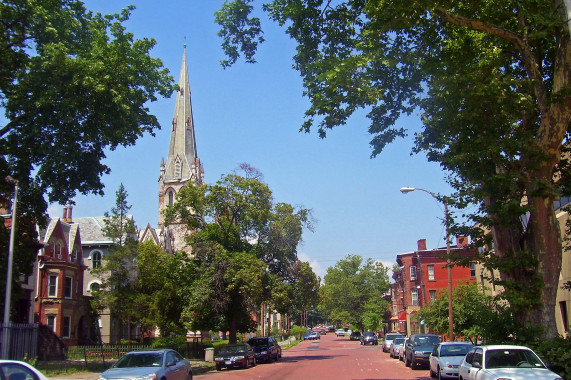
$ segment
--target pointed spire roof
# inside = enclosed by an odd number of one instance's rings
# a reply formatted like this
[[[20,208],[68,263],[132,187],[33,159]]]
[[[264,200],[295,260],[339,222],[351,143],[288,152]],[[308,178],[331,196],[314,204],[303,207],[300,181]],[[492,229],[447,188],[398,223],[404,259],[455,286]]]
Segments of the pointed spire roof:
[[[186,53],[186,43],[183,52],[182,63],[178,85],[179,87],[176,96],[174,116],[172,122],[172,128],[168,154],[166,161],[165,174],[165,182],[173,181],[180,182],[191,180],[199,181],[201,180],[196,178],[197,166],[200,162],[197,153],[191,99]]]

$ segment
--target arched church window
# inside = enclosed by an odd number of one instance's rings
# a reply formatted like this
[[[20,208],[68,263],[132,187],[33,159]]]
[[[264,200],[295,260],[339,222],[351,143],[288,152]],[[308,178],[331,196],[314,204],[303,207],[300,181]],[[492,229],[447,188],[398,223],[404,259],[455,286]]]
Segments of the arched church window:
[[[174,192],[173,190],[169,190],[168,193],[168,202],[169,206],[172,206],[174,203]]]

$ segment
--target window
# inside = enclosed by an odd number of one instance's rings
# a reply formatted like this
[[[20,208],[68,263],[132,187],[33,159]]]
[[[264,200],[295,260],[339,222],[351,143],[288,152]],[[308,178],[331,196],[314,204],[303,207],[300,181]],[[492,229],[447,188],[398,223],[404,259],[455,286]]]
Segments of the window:
[[[62,337],[65,338],[70,338],[71,334],[71,317],[67,316],[64,316],[63,318],[63,322]]]
[[[475,278],[476,276],[476,263],[472,262],[469,264],[470,270],[470,276],[471,278]]]
[[[436,290],[429,290],[429,297],[431,304],[436,298]]]
[[[47,315],[46,318],[46,324],[52,331],[56,332],[56,316],[54,315]]]
[[[428,272],[428,280],[432,280],[431,281],[435,280],[434,269],[434,265],[429,265],[427,266]]]
[[[172,206],[174,203],[174,191],[170,190],[168,192],[168,202],[169,206]]]
[[[57,282],[58,276],[56,275],[49,275],[48,278],[48,297],[57,297]]]
[[[61,243],[58,242],[56,245],[57,258],[60,259],[62,258],[62,247]]]
[[[101,256],[102,258],[101,252],[97,251],[96,251],[92,253],[92,263],[93,269],[101,267]]]
[[[69,261],[74,262],[78,261],[77,260],[77,255],[78,251],[77,247],[74,247],[72,251],[70,258],[69,256]]]
[[[410,269],[410,279],[411,281],[415,281],[417,278],[417,273],[416,269],[418,269],[414,266],[411,266]]]
[[[562,321],[562,325],[565,332],[568,332],[569,330],[569,323],[568,319],[567,310],[566,301],[560,301],[559,304]]]
[[[90,284],[89,288],[89,292],[94,293],[92,292],[96,292],[100,290],[101,284],[97,282],[94,282]]]
[[[413,306],[417,306],[419,305],[418,296],[418,291],[415,289],[414,288],[411,292],[412,304]]]
[[[72,298],[73,278],[71,277],[65,277],[65,284],[64,293],[64,297],[70,299]]]

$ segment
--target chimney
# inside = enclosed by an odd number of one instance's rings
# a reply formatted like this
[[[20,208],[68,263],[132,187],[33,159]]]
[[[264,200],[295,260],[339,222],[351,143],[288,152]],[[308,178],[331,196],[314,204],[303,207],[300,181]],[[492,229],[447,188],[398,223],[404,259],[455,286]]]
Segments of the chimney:
[[[463,247],[468,246],[468,238],[465,236],[460,236],[458,237],[457,238],[457,247]]]
[[[73,221],[72,216],[72,212],[73,206],[68,206],[68,217],[67,222],[71,222],[70,223]]]
[[[67,220],[68,211],[68,207],[66,206],[64,206],[63,209],[63,214],[62,221],[66,222]]]
[[[426,247],[426,239],[421,239],[417,241],[418,250],[420,251],[428,249]]]

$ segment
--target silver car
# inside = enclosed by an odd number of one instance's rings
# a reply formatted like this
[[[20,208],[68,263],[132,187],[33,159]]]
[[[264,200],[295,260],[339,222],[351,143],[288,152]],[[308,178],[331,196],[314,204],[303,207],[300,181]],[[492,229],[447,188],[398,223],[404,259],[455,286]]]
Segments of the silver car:
[[[176,351],[169,349],[145,351],[135,351],[127,353],[116,362],[111,368],[104,372],[99,376],[99,380],[112,380],[116,379],[127,380],[155,379],[178,380],[191,380],[193,375],[190,362],[184,358]]]
[[[445,378],[458,378],[459,367],[466,354],[474,347],[471,343],[461,342],[442,342],[435,347],[429,358],[430,374],[431,377],[437,377],[439,380]]]
[[[393,341],[389,350],[389,356],[392,358],[398,358],[401,350],[404,349],[403,343],[405,338],[403,337],[396,337]]]
[[[493,380],[501,378],[508,378],[514,380],[563,380],[563,378],[555,373],[549,370],[539,357],[530,349],[524,346],[506,345],[492,345],[488,346],[476,346],[467,353],[459,368],[459,380]]]

